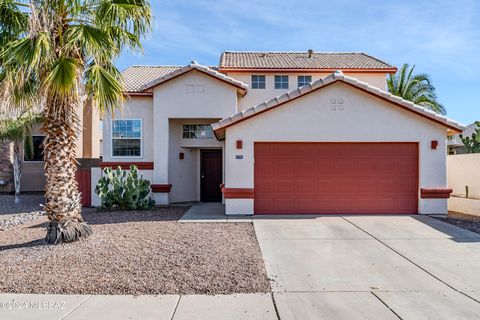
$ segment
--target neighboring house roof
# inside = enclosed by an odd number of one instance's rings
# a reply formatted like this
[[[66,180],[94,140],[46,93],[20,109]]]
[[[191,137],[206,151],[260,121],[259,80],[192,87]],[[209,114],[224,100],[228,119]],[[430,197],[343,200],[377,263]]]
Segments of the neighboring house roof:
[[[372,95],[385,100],[399,107],[442,125],[455,132],[462,132],[465,128],[465,126],[457,122],[418,105],[375,87],[369,85],[352,77],[346,76],[339,70],[322,79],[320,79],[312,83],[293,90],[267,101],[245,110],[230,117],[213,124],[212,127],[218,139],[223,139],[225,135],[225,129],[242,121],[247,120],[258,115],[313,92],[339,81],[345,83]]]
[[[175,78],[182,75],[192,71],[197,71],[212,77],[225,83],[233,86],[237,88],[240,93],[246,94],[248,87],[248,85],[240,81],[219,72],[207,66],[201,65],[194,61],[191,63],[183,67],[177,69],[171,72],[161,76],[143,85],[138,89],[141,91],[145,91]]]
[[[303,70],[332,72],[340,69],[351,72],[366,71],[397,72],[397,70],[394,66],[364,53],[350,52],[341,53],[319,52],[246,52],[226,51],[221,54],[219,69],[221,71],[238,70],[270,70],[274,71],[279,70]]]
[[[456,134],[451,136],[452,137],[447,140],[447,145],[450,146],[458,146],[463,147],[464,145],[460,137],[460,134]],[[462,133],[463,137],[471,137],[473,133],[475,133],[477,126],[478,125],[474,122],[466,127]]]
[[[165,75],[181,68],[181,66],[132,66],[123,71],[122,74],[124,83],[124,87],[126,92],[141,92],[140,88],[146,84]]]

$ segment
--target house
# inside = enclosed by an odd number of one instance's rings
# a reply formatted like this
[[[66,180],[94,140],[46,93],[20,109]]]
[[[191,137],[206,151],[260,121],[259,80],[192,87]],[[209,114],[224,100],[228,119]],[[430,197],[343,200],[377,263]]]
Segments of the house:
[[[78,110],[80,125],[81,129],[79,133],[77,141],[76,156],[81,164],[89,161],[81,159],[95,159],[99,160],[100,156],[101,135],[100,124],[100,117],[95,108],[92,108],[91,100],[88,100],[81,110]],[[20,148],[21,168],[22,172],[21,183],[21,192],[43,192],[45,189],[45,174],[43,156],[43,147],[44,135],[40,129],[40,124],[33,129],[32,137],[33,139],[33,153],[30,159],[23,153],[23,147]],[[13,178],[13,144],[8,142],[0,142],[0,183],[0,193],[11,193],[14,191]]]
[[[468,153],[464,145],[460,136],[460,134],[453,134],[455,135],[450,135],[448,136],[447,145],[448,149],[447,150],[449,155],[462,154]],[[471,138],[473,133],[475,133],[477,128],[477,123],[475,122],[467,126],[462,134],[464,138],[469,137]]]
[[[123,71],[127,100],[123,109],[103,122],[104,152],[101,168],[137,164],[152,184],[152,191],[157,204],[191,201],[224,201],[227,214],[279,214],[342,213],[420,214],[447,213],[447,200],[451,191],[446,188],[446,135],[461,132],[464,128],[461,124],[386,92],[386,76],[397,71],[394,66],[364,53],[323,53],[310,51],[306,52],[223,52],[218,67],[209,67],[193,62],[185,66],[133,66]],[[92,189],[101,173],[92,170]]]

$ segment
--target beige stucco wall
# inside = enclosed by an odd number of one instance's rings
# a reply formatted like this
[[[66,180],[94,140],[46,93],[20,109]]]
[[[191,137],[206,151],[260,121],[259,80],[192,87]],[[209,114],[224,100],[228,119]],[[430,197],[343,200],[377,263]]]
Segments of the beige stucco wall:
[[[471,197],[480,198],[480,153],[475,154],[471,154],[451,155],[447,157],[448,187],[453,189],[453,194],[458,195],[465,195],[465,186],[469,185],[469,196]]]
[[[104,117],[103,130],[103,161],[108,162],[136,161],[137,162],[154,162],[153,150],[154,138],[153,134],[154,130],[153,127],[154,123],[153,118],[153,97],[134,96],[127,99],[123,108],[115,111],[113,118],[109,113]],[[142,155],[139,157],[112,157],[111,141],[112,118],[117,119],[142,119]]]
[[[183,139],[183,124],[210,124],[220,119],[171,119],[169,122],[169,160],[168,165],[169,183],[173,186],[169,196],[169,202],[200,201],[200,149],[218,149],[223,146],[216,138],[206,139]],[[179,159],[179,153],[184,153],[184,159]]]
[[[255,141],[272,142],[278,141],[291,142],[419,142],[419,188],[446,187],[446,129],[441,126],[395,106],[378,98],[373,97],[342,83],[337,83],[306,96],[228,128],[226,132],[225,151],[225,185],[229,188],[254,188],[254,159],[253,150]],[[419,212],[424,214],[431,213],[447,213],[447,199],[419,199]],[[233,200],[226,199],[227,214],[253,214],[253,200]],[[332,110],[330,106],[331,99],[343,99],[344,110]],[[439,147],[435,150],[431,149],[431,140],[439,140]],[[238,150],[235,146],[236,140],[243,140],[243,150]],[[234,158],[238,154],[245,156],[240,160]]]
[[[199,159],[199,151],[185,152],[185,161],[178,161],[178,154],[181,147],[199,148],[204,141],[192,141],[188,142],[179,140],[179,123],[171,122],[170,119],[190,119],[186,122],[205,120],[211,123],[215,119],[221,119],[236,113],[237,95],[236,88],[197,71],[193,71],[179,77],[154,88],[154,108],[153,117],[155,125],[153,129],[154,140],[153,145],[153,156],[155,164],[154,171],[154,181],[158,184],[173,184],[171,194],[161,193],[155,194],[155,200],[159,203],[164,203],[195,200],[199,198],[198,183],[192,184],[198,175],[199,160],[193,158]],[[218,142],[210,141],[215,144],[202,147],[212,147],[219,146]],[[189,92],[193,85],[194,92]]]
[[[312,82],[325,77],[331,73],[265,73],[260,72],[256,73],[229,72],[226,74],[249,85],[249,89],[247,94],[239,100],[239,111],[241,111],[273,98],[298,87],[298,75],[308,75],[312,76]],[[384,90],[386,89],[386,78],[387,74],[383,73],[345,73],[345,75],[351,76]],[[266,75],[266,89],[252,89],[251,84],[251,74]],[[274,89],[274,79],[275,75],[289,75],[289,89]]]

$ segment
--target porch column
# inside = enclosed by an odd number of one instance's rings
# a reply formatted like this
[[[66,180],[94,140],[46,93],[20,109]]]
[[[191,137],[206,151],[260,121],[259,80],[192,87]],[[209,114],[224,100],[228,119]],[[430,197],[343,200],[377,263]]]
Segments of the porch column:
[[[168,117],[164,115],[162,116],[157,108],[154,108],[154,119],[154,143],[153,147],[154,153],[154,170],[152,188],[154,198],[157,204],[168,204],[169,200],[168,193],[170,189],[169,187],[168,172],[169,142],[169,121]],[[148,148],[152,146],[144,146]]]

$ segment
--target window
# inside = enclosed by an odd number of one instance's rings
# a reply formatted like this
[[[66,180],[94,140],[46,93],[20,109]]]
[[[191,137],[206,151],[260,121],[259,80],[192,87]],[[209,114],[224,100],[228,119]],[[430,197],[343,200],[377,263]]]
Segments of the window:
[[[183,138],[186,139],[209,139],[213,138],[213,132],[210,124],[186,124],[184,125],[183,126]]]
[[[275,78],[275,89],[288,89],[288,76],[286,75],[276,75]]]
[[[252,75],[251,79],[252,81],[252,89],[265,89],[266,87],[265,75]]]
[[[298,76],[298,87],[301,87],[308,84],[312,82],[312,77],[310,76]]]
[[[31,153],[26,151],[24,146],[24,162],[25,161],[43,161],[43,152],[44,148],[43,145],[45,138],[45,136],[32,136],[32,143],[33,141]],[[28,143],[24,142],[25,147]]]
[[[112,157],[141,157],[142,137],[142,121],[138,119],[134,120],[129,120],[126,119],[122,120],[112,120]]]

